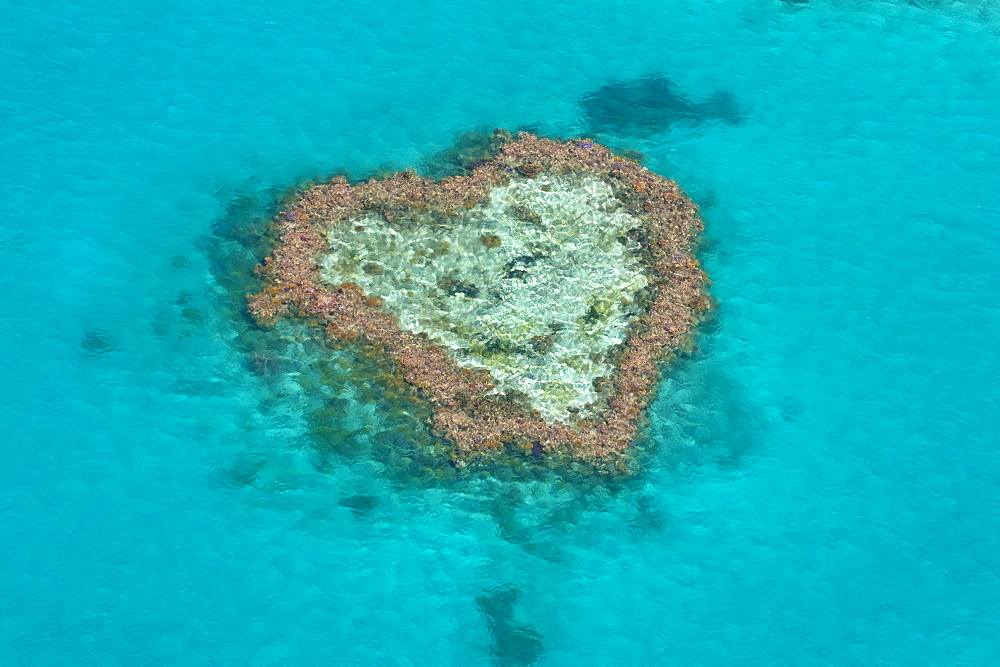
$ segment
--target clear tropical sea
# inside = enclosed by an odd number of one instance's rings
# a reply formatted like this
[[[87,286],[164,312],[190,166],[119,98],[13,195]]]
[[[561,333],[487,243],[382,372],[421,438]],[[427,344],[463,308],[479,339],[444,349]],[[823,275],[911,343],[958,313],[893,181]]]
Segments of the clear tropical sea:
[[[0,664],[736,664],[997,664],[1000,660],[1000,345],[1000,9],[992,2],[817,0],[541,2],[89,2],[6,0],[0,6],[0,256],[4,283],[0,330]],[[649,432],[653,454],[642,477],[618,488],[583,491],[566,484],[502,480],[423,485],[400,482],[377,457],[325,455],[307,428],[292,372],[256,372],[237,339],[248,324],[228,309],[218,255],[227,218],[304,179],[343,168],[354,174],[419,165],[469,129],[529,127],[552,136],[576,137],[593,129],[582,101],[595,91],[664,77],[695,107],[722,91],[740,108],[740,122],[650,114],[601,125],[601,141],[644,152],[646,166],[678,181],[702,207],[708,236],[702,255],[720,305],[694,356],[676,365],[661,387]],[[368,402],[347,399],[345,437],[371,439],[382,418]]]

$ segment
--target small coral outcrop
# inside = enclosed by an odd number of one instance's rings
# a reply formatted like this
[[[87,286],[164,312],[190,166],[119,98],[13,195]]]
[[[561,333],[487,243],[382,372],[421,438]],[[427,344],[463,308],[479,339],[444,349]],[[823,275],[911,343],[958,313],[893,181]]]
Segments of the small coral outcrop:
[[[408,171],[350,186],[342,177],[301,191],[277,218],[279,242],[259,270],[266,285],[249,299],[250,311],[262,325],[293,316],[322,327],[333,342],[361,344],[393,361],[401,380],[432,409],[432,429],[451,444],[455,464],[462,467],[475,458],[503,451],[518,451],[543,461],[576,461],[623,470],[658,377],[658,367],[683,345],[709,304],[705,276],[693,253],[702,228],[695,205],[671,182],[589,140],[558,142],[523,133],[514,138],[497,130],[493,157],[473,163],[463,174],[430,181]]]

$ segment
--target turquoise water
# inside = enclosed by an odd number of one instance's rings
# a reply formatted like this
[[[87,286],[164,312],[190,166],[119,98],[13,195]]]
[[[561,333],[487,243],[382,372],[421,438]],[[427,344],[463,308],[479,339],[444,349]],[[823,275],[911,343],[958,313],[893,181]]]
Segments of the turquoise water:
[[[985,664],[1000,662],[1000,495],[998,382],[1000,325],[1000,11],[985,2],[749,1],[737,3],[654,1],[511,3],[81,3],[5,3],[0,28],[0,261],[3,268],[0,505],[0,663],[151,664],[191,663],[518,664],[790,663]],[[218,222],[240,197],[265,201],[275,189],[342,167],[356,174],[418,164],[471,128],[528,126],[567,137],[589,129],[580,99],[603,86],[660,73],[696,102],[723,90],[741,107],[742,122],[698,119],[650,127],[603,125],[605,142],[645,153],[648,167],[678,180],[703,207],[709,238],[703,257],[721,308],[696,354],[663,383],[650,430],[656,451],[644,476],[622,489],[590,493],[547,483],[481,482],[423,488],[397,481],[372,457],[338,461],[320,455],[303,422],[301,397],[289,376],[253,374],[234,339],[246,325],[227,312],[218,269]],[[351,404],[353,427],[363,439],[380,421],[369,406]]]

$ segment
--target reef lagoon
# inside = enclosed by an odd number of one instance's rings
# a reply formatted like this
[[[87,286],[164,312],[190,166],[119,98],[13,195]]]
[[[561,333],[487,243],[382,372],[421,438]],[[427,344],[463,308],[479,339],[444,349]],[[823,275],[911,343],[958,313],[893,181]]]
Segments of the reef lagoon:
[[[0,35],[0,253],[9,284],[2,323],[4,460],[0,493],[0,662],[7,664],[789,664],[996,664],[1000,607],[1000,406],[996,397],[1000,319],[1000,126],[1000,9],[986,1],[755,0],[739,3],[653,2],[405,5],[375,2],[326,8],[302,3],[87,4],[4,2]],[[393,361],[293,316],[263,326],[246,308],[268,283],[255,267],[275,249],[290,201],[323,185],[468,178],[497,154],[493,128],[609,151],[622,162],[678,183],[704,225],[688,270],[705,271],[712,302],[652,387],[622,475],[547,459],[531,440],[486,464],[461,466]],[[461,224],[396,229],[376,219],[351,227],[351,251],[315,267],[328,283],[367,286],[415,332],[447,338],[469,372],[489,370],[510,395],[520,391],[545,423],[586,412],[608,392],[608,355],[645,306],[650,278],[630,207],[605,180],[528,170],[464,209]],[[537,221],[566,220],[567,245],[541,247]],[[532,360],[545,388],[503,371],[514,353]],[[555,298],[552,275],[571,276],[575,299]],[[428,320],[419,304],[448,304],[448,317]],[[462,256],[480,268],[459,274],[450,262]],[[577,360],[569,353],[587,339],[597,346]],[[501,284],[518,308],[491,300]],[[527,312],[541,317],[530,327],[510,326]]]

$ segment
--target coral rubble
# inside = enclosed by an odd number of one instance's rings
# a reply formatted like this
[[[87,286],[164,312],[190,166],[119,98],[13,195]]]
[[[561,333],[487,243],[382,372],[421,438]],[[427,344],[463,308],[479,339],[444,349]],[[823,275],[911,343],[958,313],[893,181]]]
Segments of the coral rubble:
[[[433,431],[451,444],[453,461],[460,468],[480,456],[507,450],[550,462],[576,461],[607,469],[627,469],[629,447],[638,431],[658,375],[658,366],[683,346],[708,303],[703,272],[693,254],[702,227],[696,209],[675,184],[589,140],[558,142],[523,133],[514,138],[498,130],[492,156],[469,165],[465,173],[431,181],[408,171],[350,186],[342,176],[299,193],[276,219],[279,241],[260,269],[266,287],[249,298],[250,312],[264,325],[292,315],[323,328],[333,343],[357,343],[390,360],[397,371],[395,382],[431,408]]]

